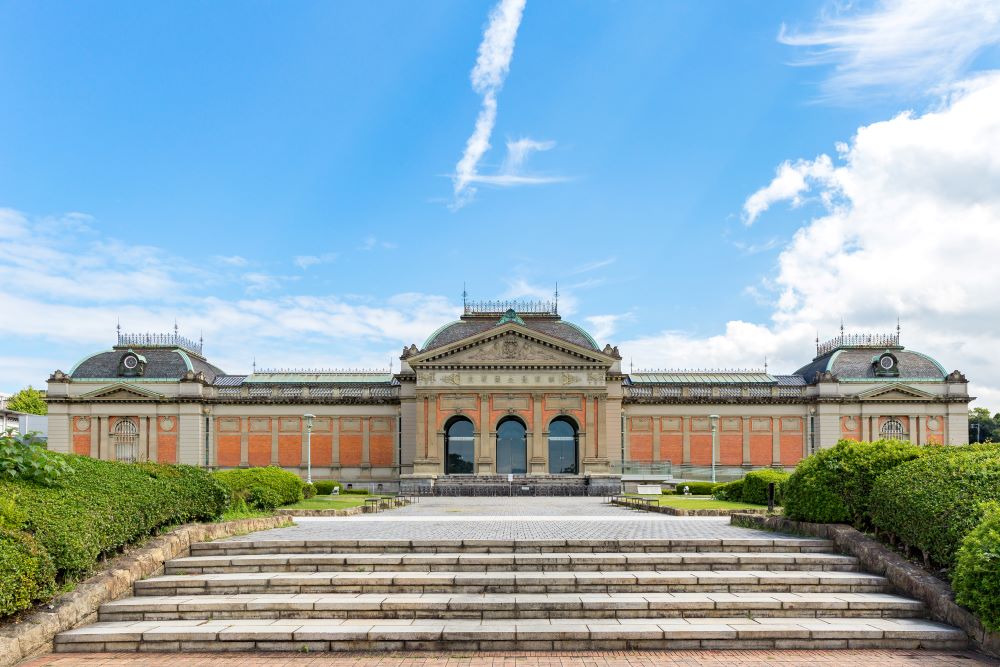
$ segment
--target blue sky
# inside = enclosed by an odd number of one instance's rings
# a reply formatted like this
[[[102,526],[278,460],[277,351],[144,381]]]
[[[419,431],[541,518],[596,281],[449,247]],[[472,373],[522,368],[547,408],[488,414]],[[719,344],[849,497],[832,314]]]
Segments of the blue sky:
[[[837,144],[908,109],[918,116],[941,110],[955,87],[998,66],[996,17],[976,1],[951,10],[967,20],[938,28],[941,14],[911,19],[892,1],[843,8],[826,2],[527,2],[506,46],[513,55],[493,86],[497,106],[488,149],[474,167],[482,181],[456,195],[455,175],[484,100],[470,80],[496,1],[422,2],[0,3],[0,204],[7,221],[0,276],[14,290],[3,309],[27,325],[0,327],[0,391],[14,390],[113,342],[116,317],[127,330],[167,330],[176,317],[184,334],[205,332],[207,351],[227,372],[247,371],[253,358],[265,366],[380,365],[457,313],[463,281],[474,299],[547,295],[559,281],[565,315],[626,350],[637,366],[759,366],[766,354],[786,372],[809,360],[815,330],[831,336],[841,316],[856,327],[892,328],[899,315],[948,367],[977,363],[963,348],[958,324],[950,340],[920,334],[922,322],[940,322],[943,311],[920,306],[916,283],[874,307],[852,292],[789,296],[794,239],[833,211],[829,200],[852,196],[811,171],[812,193],[772,190],[761,217],[747,215],[747,199],[774,181],[778,167],[827,155],[837,164]],[[869,74],[894,70],[870,54],[885,39],[901,44],[894,58],[921,68],[871,83]],[[962,57],[920,46],[935,29],[971,48]],[[765,332],[749,341],[733,334],[733,322]],[[885,21],[867,46],[864,19]],[[506,143],[532,147],[518,164]],[[836,246],[851,255],[859,241],[852,236]]]

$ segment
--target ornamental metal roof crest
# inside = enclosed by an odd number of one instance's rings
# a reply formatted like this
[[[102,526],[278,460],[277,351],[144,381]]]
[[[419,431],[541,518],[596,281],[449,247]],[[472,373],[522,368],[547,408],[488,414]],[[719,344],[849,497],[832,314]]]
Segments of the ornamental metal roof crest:
[[[526,326],[524,321],[519,317],[516,311],[512,308],[508,308],[501,317],[498,322],[498,326],[508,323],[515,323],[522,326]]]

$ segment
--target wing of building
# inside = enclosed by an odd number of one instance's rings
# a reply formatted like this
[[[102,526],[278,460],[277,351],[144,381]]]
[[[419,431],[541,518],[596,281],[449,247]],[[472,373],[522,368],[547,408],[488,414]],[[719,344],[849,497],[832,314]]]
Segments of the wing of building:
[[[466,305],[462,319],[442,326],[422,344],[403,349],[400,372],[271,371],[229,376],[202,356],[202,344],[173,335],[119,335],[115,347],[86,357],[67,373],[55,371],[48,382],[49,448],[107,459],[177,462],[214,468],[277,465],[312,477],[394,488],[493,483],[529,477],[533,484],[587,485],[594,489],[617,487],[618,478],[702,478],[713,463],[718,479],[734,478],[755,467],[791,467],[809,453],[845,438],[864,440],[895,437],[923,444],[966,444],[968,383],[959,371],[949,373],[930,356],[903,348],[897,335],[842,335],[817,347],[815,357],[793,373],[703,371],[623,372],[617,348],[599,345],[583,328],[561,319],[553,305],[491,303]]]

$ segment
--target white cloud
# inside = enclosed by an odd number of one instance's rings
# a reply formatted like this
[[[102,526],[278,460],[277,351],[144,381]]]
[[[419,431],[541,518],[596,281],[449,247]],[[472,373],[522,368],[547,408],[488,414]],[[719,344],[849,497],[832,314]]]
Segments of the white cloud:
[[[293,257],[293,264],[300,269],[304,271],[313,266],[334,262],[338,257],[336,253],[325,253],[321,255],[302,255]]]
[[[708,365],[729,366],[759,366],[766,354],[776,372],[790,372],[810,360],[816,331],[832,336],[844,316],[849,329],[892,330],[899,315],[903,322],[903,344],[936,357],[949,370],[958,368],[970,375],[972,393],[981,397],[981,403],[996,409],[1000,406],[1000,332],[1000,264],[995,257],[1000,246],[1000,98],[1000,72],[991,72],[958,84],[940,107],[924,114],[904,113],[892,119],[861,127],[837,159],[826,156],[798,164],[806,177],[782,189],[769,185],[749,197],[744,210],[761,212],[774,203],[813,195],[828,205],[825,213],[804,223],[780,253],[777,271],[764,285],[776,298],[770,324],[730,321],[724,334],[705,338],[691,332],[672,332],[621,342],[622,350],[644,366]]]
[[[238,255],[231,256],[215,256],[216,261],[229,266],[242,267],[248,265],[248,260]]]
[[[839,6],[821,16],[814,28],[803,32],[792,31],[783,25],[779,35],[780,42],[808,50],[797,62],[807,65],[833,65],[833,71],[823,86],[825,98],[844,100],[856,97],[862,92],[925,93],[939,86],[957,80],[969,64],[983,49],[1000,43],[1000,6],[993,0],[882,0],[867,12],[856,12],[853,5],[844,5],[845,13],[838,12]]]
[[[462,156],[456,165],[453,177],[453,199],[449,206],[455,211],[468,203],[476,196],[476,185],[504,187],[560,182],[566,179],[555,176],[522,174],[521,170],[530,153],[551,150],[555,145],[555,141],[541,141],[525,138],[507,142],[507,155],[499,171],[493,174],[480,174],[479,165],[483,157],[491,147],[490,141],[497,117],[497,95],[503,84],[509,71],[517,34],[525,6],[525,0],[500,0],[490,13],[490,18],[481,43],[476,64],[471,73],[471,80],[474,91],[482,96],[482,102],[473,132],[468,139]]]
[[[589,331],[594,338],[600,343],[607,342],[610,338],[617,330],[619,322],[623,319],[629,318],[627,314],[608,314],[584,317],[589,326]]]
[[[381,248],[382,249],[394,249],[398,247],[397,243],[381,240],[372,235],[368,235],[363,241],[359,249],[366,251],[370,251]]]
[[[746,225],[752,225],[755,220],[773,204],[780,201],[790,201],[795,208],[803,203],[802,194],[810,190],[813,183],[827,184],[833,182],[833,167],[831,159],[826,155],[821,155],[813,160],[798,160],[794,162],[786,161],[779,166],[770,184],[754,193],[746,201],[743,208],[743,218]]]

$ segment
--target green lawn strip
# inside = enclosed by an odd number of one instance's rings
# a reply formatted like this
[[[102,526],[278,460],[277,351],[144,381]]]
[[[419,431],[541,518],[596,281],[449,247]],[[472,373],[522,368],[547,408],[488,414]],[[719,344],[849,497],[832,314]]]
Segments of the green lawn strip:
[[[668,506],[680,509],[760,509],[764,506],[745,503],[717,500],[710,496],[646,495],[640,495],[639,497],[654,499],[662,506]]]
[[[377,498],[380,496],[372,495],[355,495],[335,496],[330,495],[326,496],[316,496],[312,498],[303,500],[293,504],[283,506],[282,509],[307,509],[311,510],[334,509],[345,509],[364,505],[366,499]]]

